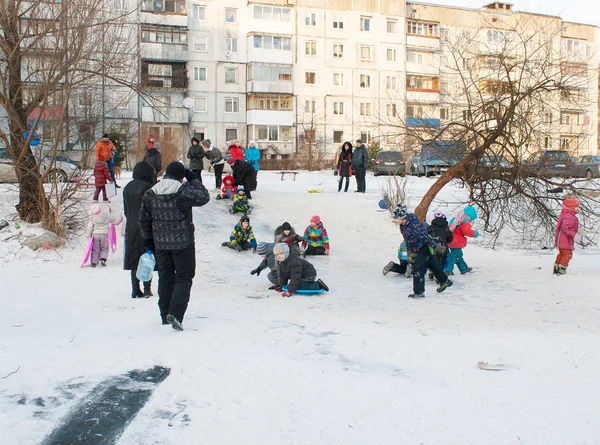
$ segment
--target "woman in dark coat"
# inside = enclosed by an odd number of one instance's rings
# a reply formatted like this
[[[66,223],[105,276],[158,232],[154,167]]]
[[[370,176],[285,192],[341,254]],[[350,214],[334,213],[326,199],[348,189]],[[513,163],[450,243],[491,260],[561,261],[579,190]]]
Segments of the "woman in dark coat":
[[[338,158],[337,170],[339,177],[338,192],[341,191],[343,179],[346,178],[344,192],[348,191],[350,181],[350,177],[352,174],[351,162],[352,158],[352,144],[347,141],[343,145]]]
[[[144,157],[144,161],[152,167],[154,171],[154,182],[156,182],[156,179],[159,173],[162,169],[162,156],[159,150],[160,148],[160,142],[154,142],[153,147],[148,150]]]
[[[141,291],[139,285],[140,283],[136,276],[139,258],[145,251],[144,244],[139,223],[139,216],[142,199],[145,194],[155,183],[155,172],[152,166],[146,162],[140,162],[136,164],[133,173],[133,180],[127,184],[123,190],[123,198],[124,212],[126,217],[125,234],[124,270],[131,270],[132,298],[152,297],[151,286],[151,281],[144,283],[144,292]]]
[[[236,186],[243,185],[248,199],[252,199],[251,192],[256,189],[256,172],[249,162],[231,157],[226,161],[232,166],[232,174]]]
[[[190,169],[196,174],[199,181],[202,182],[201,174],[203,169],[204,163],[205,151],[200,142],[197,138],[193,137],[191,140],[191,145],[188,150],[187,157],[190,161]]]

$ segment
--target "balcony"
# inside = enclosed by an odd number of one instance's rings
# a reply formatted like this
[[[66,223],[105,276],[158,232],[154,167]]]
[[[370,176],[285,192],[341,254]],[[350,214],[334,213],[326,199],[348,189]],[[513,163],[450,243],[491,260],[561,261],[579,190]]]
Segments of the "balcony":
[[[427,118],[423,118],[407,117],[406,120],[406,124],[408,127],[429,128],[440,128],[440,119]]]
[[[428,64],[408,62],[407,61],[406,68],[407,73],[421,74],[430,75],[438,75],[439,77],[440,71],[440,66],[435,66]]]
[[[247,116],[247,125],[267,125],[288,126],[292,126],[294,123],[294,111],[278,110],[248,110],[246,114]]]
[[[177,123],[184,124],[188,123],[189,111],[187,108],[181,107],[152,107],[144,106],[142,109],[142,122],[163,123]]]
[[[247,93],[273,93],[292,94],[293,90],[293,83],[290,81],[268,81],[252,80],[247,82]]]
[[[407,103],[422,103],[435,104],[439,103],[440,99],[440,90],[412,89],[407,89]]]
[[[147,89],[187,89],[189,81],[187,77],[179,76],[165,76],[149,75],[147,74],[142,76],[142,88]]]
[[[407,49],[413,49],[431,51],[440,51],[440,38],[433,36],[428,36],[412,34],[407,34],[406,39],[406,43]]]

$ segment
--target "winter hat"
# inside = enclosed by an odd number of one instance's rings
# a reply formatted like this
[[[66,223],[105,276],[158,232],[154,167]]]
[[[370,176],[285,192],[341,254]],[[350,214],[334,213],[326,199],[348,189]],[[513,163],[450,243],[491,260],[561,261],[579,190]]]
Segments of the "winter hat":
[[[406,219],[408,215],[408,211],[406,206],[402,203],[398,203],[396,207],[394,208],[393,213],[393,218],[396,219]]]
[[[255,145],[255,141],[253,140],[252,139],[249,143],[250,146]]]
[[[243,191],[245,190],[243,185],[239,185],[237,191],[238,189],[238,193],[239,191]]]
[[[248,215],[244,214],[240,219],[240,225],[242,222],[246,222],[250,223],[250,217],[249,219]]]
[[[443,212],[439,211],[434,213],[434,218],[437,218],[446,219],[446,215]]]
[[[319,224],[321,221],[320,217],[317,215],[315,215],[311,217],[310,222],[313,223],[313,222]]]
[[[198,138],[194,137],[191,139],[192,144],[193,142],[197,142],[199,144],[200,142]]]
[[[274,256],[275,255],[282,253],[284,253],[284,257],[287,259],[289,255],[290,251],[290,250],[288,245],[284,243],[277,243],[273,249]]]
[[[259,242],[257,246],[256,253],[260,255],[265,254],[267,250],[267,243],[265,242]]]
[[[104,133],[103,136],[103,138],[109,138],[109,137],[108,133]]]
[[[472,221],[476,220],[478,216],[477,213],[476,209],[472,206],[467,206],[464,210],[465,215]]]
[[[572,209],[579,206],[581,204],[580,203],[575,197],[569,196],[563,201],[563,205],[571,209]]]
[[[90,211],[91,215],[96,215],[100,213],[102,209],[99,204],[95,203],[91,206]]]
[[[289,222],[284,222],[281,227],[282,232],[283,231],[288,230],[292,230],[292,228]]]
[[[227,163],[230,165],[233,165],[235,162],[235,158],[232,156],[227,159]]]
[[[184,165],[177,161],[175,161],[170,163],[167,167],[165,171],[165,175],[177,180],[181,181],[185,176],[186,170]]]

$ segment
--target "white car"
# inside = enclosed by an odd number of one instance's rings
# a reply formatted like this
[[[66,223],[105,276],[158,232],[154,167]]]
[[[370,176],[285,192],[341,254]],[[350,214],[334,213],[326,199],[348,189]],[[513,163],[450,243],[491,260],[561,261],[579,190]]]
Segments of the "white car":
[[[77,166],[71,163],[60,161],[55,161],[47,176],[47,182],[75,182],[80,180],[80,172]],[[0,183],[17,183],[18,179],[12,160],[8,159],[0,159]],[[51,164],[51,159],[45,157],[40,168],[40,173],[44,174]]]

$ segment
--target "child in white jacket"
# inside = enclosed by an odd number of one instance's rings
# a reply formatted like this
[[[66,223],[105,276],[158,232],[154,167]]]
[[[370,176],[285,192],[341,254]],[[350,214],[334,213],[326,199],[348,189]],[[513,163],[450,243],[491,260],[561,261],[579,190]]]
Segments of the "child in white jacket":
[[[89,238],[94,238],[94,243],[91,255],[91,266],[96,267],[99,261],[102,266],[106,266],[106,262],[109,251],[109,244],[108,233],[110,224],[118,225],[122,222],[122,218],[120,214],[113,214],[111,208],[104,209],[100,204],[95,203],[91,206],[90,213],[90,217],[87,229],[87,234]]]

